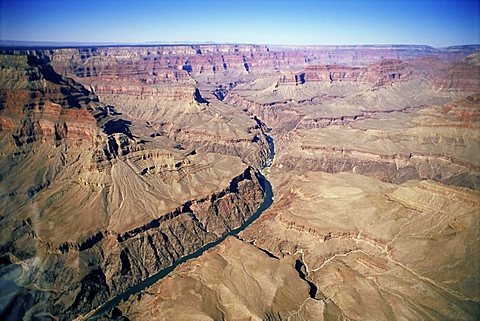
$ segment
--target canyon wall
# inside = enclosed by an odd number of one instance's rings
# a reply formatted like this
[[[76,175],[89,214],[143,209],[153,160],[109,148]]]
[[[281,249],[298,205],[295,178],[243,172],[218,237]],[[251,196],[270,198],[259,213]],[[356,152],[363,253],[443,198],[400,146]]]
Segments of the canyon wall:
[[[380,320],[391,318],[473,320],[478,313],[478,297],[474,290],[480,274],[473,249],[477,248],[479,168],[479,79],[478,46],[435,49],[427,46],[336,46],[283,47],[256,45],[191,45],[183,46],[111,47],[0,51],[0,195],[2,231],[0,235],[0,279],[5,299],[0,305],[2,319],[81,318],[117,295],[246,222],[263,202],[267,192],[259,169],[272,162],[267,132],[275,139],[275,158],[266,175],[273,185],[274,205],[237,237],[231,237],[205,254],[176,268],[172,274],[116,307],[106,318],[121,319],[224,318]],[[421,288],[424,297],[410,289]]]
[[[231,238],[201,256],[177,268],[173,273],[115,308],[106,318],[121,320],[187,318],[194,315],[200,319],[337,320],[387,320],[394,319],[417,320],[476,320],[479,316],[477,287],[479,271],[478,256],[473,249],[478,246],[478,205],[480,139],[479,132],[479,75],[475,65],[477,54],[468,51],[455,57],[440,57],[437,52],[384,59],[373,55],[358,65],[333,61],[291,64],[296,67],[275,72],[252,70],[252,77],[217,84],[215,97],[256,117],[272,129],[276,155],[267,177],[272,183],[275,200],[272,206],[236,238]],[[344,57],[340,49],[337,57]]]
[[[0,137],[2,144],[0,167],[2,209],[0,214],[3,230],[0,240],[2,281],[7,291],[2,309],[2,318],[13,319],[51,314],[66,321],[89,311],[137,283],[167,267],[180,258],[221,237],[247,220],[263,202],[264,188],[257,170],[237,157],[178,147],[178,143],[118,112],[114,106],[105,104],[96,95],[74,80],[58,75],[50,65],[48,56],[36,52],[1,56],[1,80]],[[254,131],[263,138],[262,130],[255,121],[245,117],[246,129],[241,122],[234,125],[235,130]],[[253,162],[264,163],[268,157],[268,143],[265,152],[252,157]]]

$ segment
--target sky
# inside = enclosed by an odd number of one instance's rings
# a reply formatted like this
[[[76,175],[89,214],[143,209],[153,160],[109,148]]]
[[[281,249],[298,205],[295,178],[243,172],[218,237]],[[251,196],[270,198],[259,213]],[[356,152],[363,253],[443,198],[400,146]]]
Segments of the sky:
[[[204,42],[300,45],[413,44],[423,44],[439,47],[455,45],[480,43],[480,0],[339,0],[333,1],[295,0],[247,0],[243,1],[227,0],[179,0],[165,1],[143,0],[131,1],[95,0],[0,0],[0,40],[67,42],[106,42],[129,43],[160,42]]]

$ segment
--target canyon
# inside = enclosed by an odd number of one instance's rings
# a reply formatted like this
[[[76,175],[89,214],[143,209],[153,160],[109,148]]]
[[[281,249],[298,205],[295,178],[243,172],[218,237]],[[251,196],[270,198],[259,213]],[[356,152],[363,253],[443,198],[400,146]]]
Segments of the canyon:
[[[6,320],[84,320],[88,319],[153,320],[476,320],[480,315],[480,221],[480,46],[434,48],[427,46],[313,46],[211,45],[122,46],[77,48],[0,48],[0,223],[0,316]]]

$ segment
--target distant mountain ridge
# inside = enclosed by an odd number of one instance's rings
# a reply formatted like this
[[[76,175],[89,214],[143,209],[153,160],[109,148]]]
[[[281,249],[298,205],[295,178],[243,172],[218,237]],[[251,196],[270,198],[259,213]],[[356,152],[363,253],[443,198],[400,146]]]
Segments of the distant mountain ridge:
[[[159,41],[137,42],[65,42],[43,41],[28,41],[6,40],[0,40],[0,48],[63,48],[86,47],[120,47],[125,46],[130,47],[157,46],[165,46],[172,45],[176,46],[205,45],[249,45],[249,43],[238,43],[207,41]],[[260,45],[266,45],[272,49],[284,49],[315,48],[347,49],[364,48],[393,49],[413,48],[432,52],[445,50],[450,51],[462,50],[463,51],[468,50],[472,51],[480,50],[480,44],[474,44],[456,45],[444,47],[435,47],[427,45],[411,44],[376,44],[354,45],[295,45],[273,44],[257,44]]]

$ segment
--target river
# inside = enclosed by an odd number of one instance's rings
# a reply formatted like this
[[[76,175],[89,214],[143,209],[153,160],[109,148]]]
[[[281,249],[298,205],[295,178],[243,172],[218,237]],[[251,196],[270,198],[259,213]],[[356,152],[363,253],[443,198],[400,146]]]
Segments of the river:
[[[118,305],[121,301],[126,300],[131,296],[149,287],[172,272],[177,266],[190,260],[201,256],[204,252],[221,243],[229,236],[236,235],[253,223],[265,210],[269,208],[273,201],[273,193],[271,185],[264,175],[260,172],[259,179],[265,193],[264,201],[254,214],[250,217],[239,227],[227,233],[217,240],[205,245],[196,251],[180,258],[170,266],[161,270],[152,276],[144,280],[128,289],[89,313],[83,317],[80,317],[76,320],[96,320],[104,314],[108,312]],[[265,133],[265,137],[268,143],[270,152],[269,158],[262,167],[262,171],[266,170],[272,165],[275,154],[274,141],[272,137],[269,133]]]

